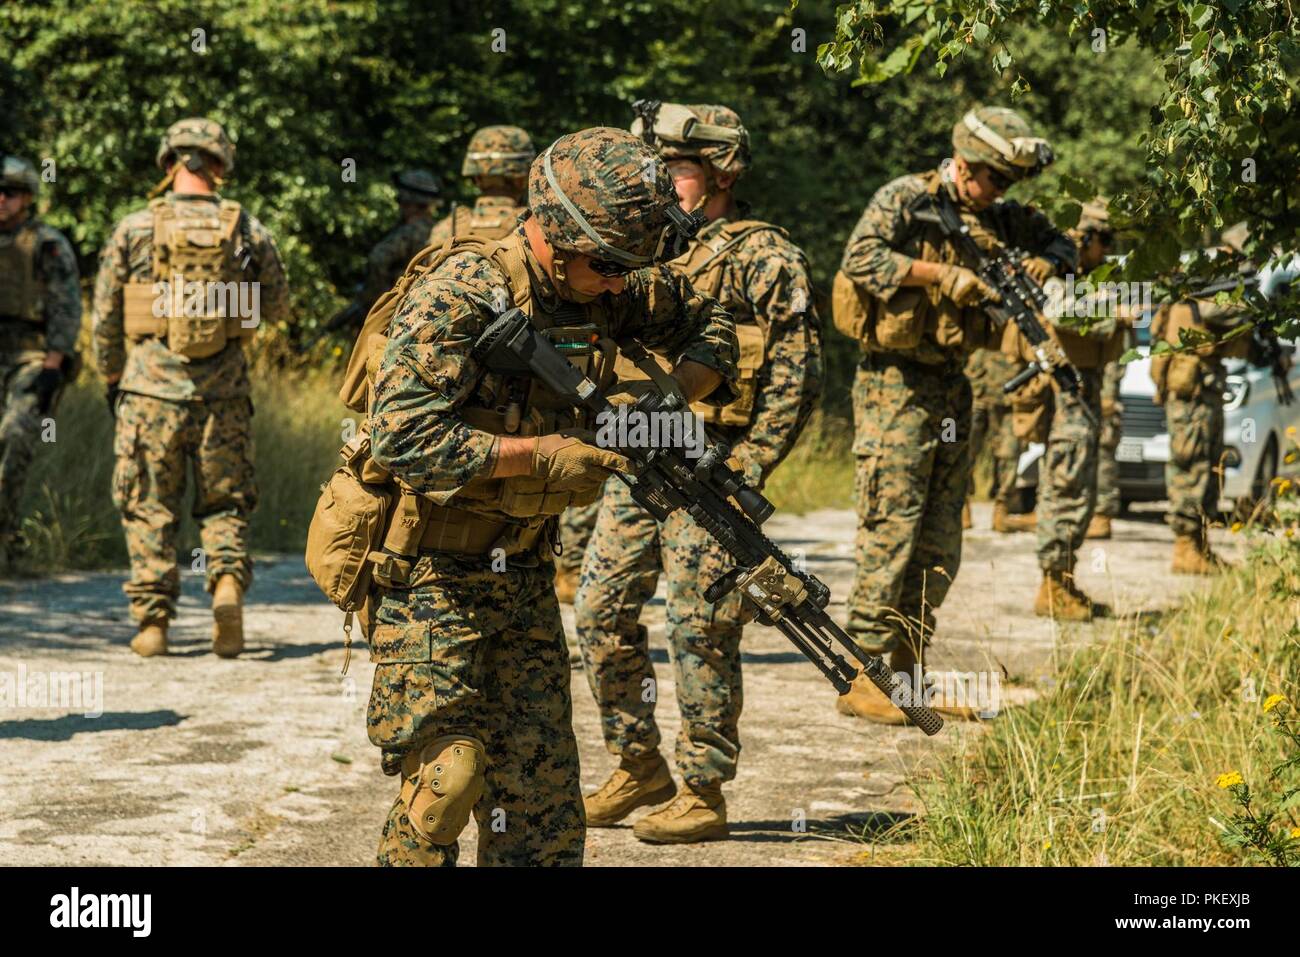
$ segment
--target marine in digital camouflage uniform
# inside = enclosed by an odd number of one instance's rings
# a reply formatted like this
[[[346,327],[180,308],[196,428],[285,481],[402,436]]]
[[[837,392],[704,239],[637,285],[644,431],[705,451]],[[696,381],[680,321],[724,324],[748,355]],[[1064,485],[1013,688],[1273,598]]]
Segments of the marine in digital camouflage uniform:
[[[991,234],[1004,245],[1028,250],[1027,269],[1040,280],[1073,267],[1075,246],[1040,211],[1000,197],[1011,184],[1051,162],[1050,148],[1011,110],[989,107],[967,112],[953,128],[954,157],[934,171],[900,177],[877,190],[848,240],[840,270],[873,302],[874,324],[866,330],[853,390],[858,527],[856,577],[849,597],[846,629],[865,650],[875,654],[890,652],[890,666],[914,679],[935,626],[934,610],[941,605],[961,563],[961,510],[968,486],[972,393],[963,368],[970,350],[998,341],[1001,332],[979,306],[994,295],[935,227],[914,219],[912,204],[927,191],[948,190],[978,241]],[[907,720],[869,680],[859,676],[849,694],[837,700],[839,711],[893,725]]]
[[[202,118],[176,122],[161,139],[157,162],[167,175],[160,187],[171,191],[119,222],[101,252],[92,306],[96,365],[109,387],[109,402],[116,418],[113,500],[121,513],[132,573],[124,588],[140,630],[132,641],[132,650],[145,657],[166,653],[167,623],[175,616],[180,587],[176,548],[188,467],[195,481],[192,513],[200,529],[207,590],[213,594],[215,652],[230,658],[242,651],[242,597],[253,577],[247,542],[249,519],[258,499],[253,467],[249,365],[244,346],[261,323],[288,319],[289,299],[286,275],[270,234],[255,217],[215,193],[234,166],[234,146],[217,123]],[[235,283],[248,306],[260,305],[259,315],[181,323],[182,308],[172,320],[156,318],[169,302],[153,283],[159,274],[189,282]],[[224,346],[207,357],[179,354],[186,341],[200,331],[224,323]],[[162,262],[163,252],[155,248],[156,227],[180,237],[165,246],[166,255],[218,257],[205,271],[178,261]]]
[[[740,592],[734,592],[715,605],[703,599],[703,590],[734,564],[728,554],[685,511],[674,513],[662,526],[636,502],[621,482],[607,484],[574,601],[575,622],[586,674],[600,711],[606,746],[621,762],[605,784],[585,799],[589,826],[611,826],[639,807],[668,800],[676,791],[669,768],[659,751],[660,733],[655,720],[654,674],[646,632],[637,622],[663,571],[667,576],[667,634],[682,722],[676,745],[676,766],[687,788],[668,806],[636,822],[633,835],[644,841],[683,843],[725,837],[728,831],[722,784],[734,778],[740,746],[738,726],[742,703],[740,648],[742,629]],[[670,265],[704,294],[715,296],[735,321],[741,344],[741,399],[725,409],[696,407],[712,431],[729,445],[751,484],[759,486],[792,448],[813,409],[821,386],[821,341],[806,258],[781,229],[752,218],[732,194],[735,182],[750,166],[749,137],[737,114],[722,106],[662,104],[651,131],[639,119],[632,129],[654,143],[668,164],[684,209],[702,208],[710,220],[693,241],[690,252]],[[644,379],[626,366],[621,373]]]
[[[427,170],[413,169],[394,175],[393,181],[396,188],[401,222],[386,234],[372,249],[367,258],[366,280],[358,297],[356,311],[358,325],[375,301],[392,287],[416,253],[426,246],[433,223],[431,208],[441,194],[441,186],[436,176]]]
[[[492,238],[501,238],[511,233],[525,209],[529,170],[536,153],[531,137],[523,129],[513,126],[489,126],[478,129],[471,137],[460,174],[473,182],[479,193],[472,207],[457,205],[433,227],[427,239],[430,245],[440,245],[453,236],[477,235]]]
[[[452,865],[459,854],[456,839],[472,812],[479,825],[478,860],[481,865],[578,865],[583,859],[585,827],[569,693],[570,669],[548,553],[558,508],[590,498],[623,459],[571,432],[584,415],[534,382],[514,417],[492,414],[518,380],[483,373],[469,354],[473,344],[507,302],[524,309],[541,329],[588,323],[614,340],[630,336],[678,358],[674,373],[686,395],[696,399],[736,378],[734,326],[721,307],[654,262],[662,240],[671,240],[675,197],[667,170],[648,147],[625,131],[597,128],[562,137],[531,166],[529,217],[504,241],[455,249],[413,285],[398,305],[376,376],[370,428],[374,460],[423,501],[419,552],[405,585],[377,585],[372,594],[371,648],[376,667],[367,720],[371,742],[381,749],[384,770],[403,779],[380,840],[378,859],[382,865]],[[536,438],[519,431],[536,410],[542,423]],[[563,195],[583,214],[580,224],[560,202]]]
[[[79,273],[74,251],[62,233],[38,219],[32,206],[39,192],[40,180],[32,164],[15,156],[0,157],[0,564],[17,558],[22,546],[19,506],[26,477],[45,417],[53,416],[67,373],[77,362],[75,352],[81,321]]]
[[[1063,394],[1041,376],[1037,382],[1050,417],[1038,485],[1037,555],[1043,576],[1034,606],[1036,615],[1083,622],[1109,613],[1109,609],[1083,592],[1074,579],[1076,556],[1091,523],[1096,500],[1100,430],[1102,418],[1101,396],[1102,378],[1106,362],[1119,357],[1124,329],[1117,316],[1109,315],[1110,303],[1104,296],[1071,301],[1058,294],[1063,315],[1048,318],[1055,326],[1067,356],[1078,371],[1083,386],[1078,399]],[[1086,205],[1077,226],[1068,233],[1078,248],[1078,274],[1080,279],[1101,264],[1112,242],[1104,203],[1094,201]],[[1027,345],[1022,345],[1022,356],[1032,352]]]

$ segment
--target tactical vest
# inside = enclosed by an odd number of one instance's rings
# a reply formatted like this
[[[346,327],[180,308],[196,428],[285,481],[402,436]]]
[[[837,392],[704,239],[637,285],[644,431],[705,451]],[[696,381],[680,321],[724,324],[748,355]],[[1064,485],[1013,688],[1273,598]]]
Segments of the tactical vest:
[[[153,217],[151,278],[128,282],[124,289],[124,332],[133,342],[153,337],[165,341],[170,350],[191,359],[207,358],[223,350],[229,340],[250,340],[256,332],[257,316],[239,316],[239,306],[244,299],[242,283],[247,279],[240,262],[249,252],[242,248],[241,209],[238,203],[222,199],[219,204],[193,203],[183,208],[161,196],[148,204]]]
[[[45,325],[43,286],[37,274],[37,258],[39,251],[39,222],[30,218],[13,232],[0,235],[0,320],[25,322],[40,326]]]
[[[894,352],[907,354],[921,362],[936,363],[946,361],[953,352],[970,352],[998,341],[998,331],[986,313],[977,307],[960,308],[933,286],[901,286],[885,301],[865,291],[840,270],[834,280],[832,292],[833,321],[838,330],[859,342],[864,352]],[[913,221],[902,245],[915,248],[907,254],[926,262],[972,266],[961,259],[955,246],[947,241],[939,225]],[[983,247],[997,238],[988,227],[965,216],[974,237]],[[944,186],[941,172],[934,170],[920,174],[926,194],[934,195]]]
[[[331,548],[336,556],[366,554],[374,579],[385,586],[412,585],[411,571],[421,552],[469,555],[519,555],[548,544],[542,537],[550,519],[569,507],[589,504],[599,499],[598,487],[586,492],[548,489],[545,478],[530,476],[503,478],[476,477],[440,503],[413,491],[376,464],[370,454],[369,422],[340,452],[346,464],[324,488],[309,538],[308,565],[313,566],[311,537]],[[387,341],[387,331],[399,303],[414,284],[456,254],[472,251],[490,260],[508,278],[512,304],[521,310],[604,389],[613,380],[614,343],[607,337],[608,321],[599,304],[564,304],[548,312],[535,294],[521,239],[511,237],[497,242],[471,237],[418,252],[399,281],[371,308],[353,351],[339,397],[354,411],[368,413],[373,403],[373,384]],[[471,427],[494,435],[527,437],[551,434],[574,427],[592,427],[587,415],[533,377],[481,374],[474,391],[456,411]],[[365,505],[383,498],[385,517],[378,523],[347,517],[348,501]],[[330,567],[352,567],[342,558],[316,560],[323,573],[312,572],[328,595],[345,608],[321,578],[331,579]],[[372,490],[370,499],[357,490],[357,482]]]
[[[513,204],[486,204],[479,202],[472,207],[454,205],[450,215],[452,240],[456,241],[467,238],[503,239],[512,233],[524,208]]]
[[[1251,337],[1239,335],[1225,342],[1209,341],[1193,348],[1151,355],[1150,370],[1155,386],[1157,404],[1162,404],[1167,394],[1184,400],[1195,398],[1202,391],[1211,362],[1217,359],[1249,357]],[[1245,314],[1245,309],[1239,305],[1220,306],[1211,300],[1193,300],[1184,302],[1162,305],[1153,317],[1150,332],[1150,342],[1164,341],[1175,347],[1179,347],[1183,330],[1205,331],[1211,326],[1220,327],[1213,330],[1219,334],[1235,323],[1226,323],[1221,320]]]
[[[756,312],[755,322],[736,322],[735,329],[739,348],[738,377],[733,387],[737,397],[724,407],[699,401],[690,407],[706,424],[730,427],[746,427],[752,423],[757,398],[759,373],[766,363],[769,331],[766,316]],[[696,291],[715,299],[719,299],[725,270],[731,254],[749,236],[762,231],[772,231],[787,239],[789,234],[779,227],[757,220],[726,221],[709,239],[693,243],[687,253],[668,266],[685,277]],[[649,375],[620,353],[615,366],[619,381],[633,381],[648,379]],[[660,369],[671,372],[672,358],[654,354]]]

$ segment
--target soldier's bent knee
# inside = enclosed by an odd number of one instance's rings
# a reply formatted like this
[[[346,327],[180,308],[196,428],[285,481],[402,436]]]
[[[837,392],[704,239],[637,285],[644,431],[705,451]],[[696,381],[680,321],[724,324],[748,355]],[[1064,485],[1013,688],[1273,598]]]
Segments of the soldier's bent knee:
[[[482,796],[485,784],[485,747],[477,738],[460,735],[446,735],[435,739],[419,751],[409,753],[403,761],[404,778],[401,793],[412,827],[420,837],[437,846],[452,845],[466,826],[473,808]]]

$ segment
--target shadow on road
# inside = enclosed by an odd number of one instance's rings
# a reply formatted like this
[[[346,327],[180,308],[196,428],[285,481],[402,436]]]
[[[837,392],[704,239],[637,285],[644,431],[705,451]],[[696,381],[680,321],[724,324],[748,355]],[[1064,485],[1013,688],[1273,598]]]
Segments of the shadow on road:
[[[172,710],[159,710],[148,712],[107,712],[97,717],[70,715],[46,719],[29,719],[0,722],[0,739],[24,739],[48,741],[67,741],[77,734],[118,730],[147,730],[178,725],[189,717]]]

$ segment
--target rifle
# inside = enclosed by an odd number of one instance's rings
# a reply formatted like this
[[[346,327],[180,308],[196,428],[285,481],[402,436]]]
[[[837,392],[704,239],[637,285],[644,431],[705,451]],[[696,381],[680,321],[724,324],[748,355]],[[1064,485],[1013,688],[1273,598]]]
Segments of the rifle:
[[[795,569],[794,562],[763,534],[760,525],[774,512],[774,506],[725,463],[731,452],[725,443],[713,442],[697,460],[689,460],[680,448],[613,447],[633,463],[633,474],[615,473],[630,488],[633,499],[661,522],[682,508],[735,559],[736,566],[706,588],[704,598],[714,603],[738,587],[757,610],[759,622],[778,628],[831,682],[840,694],[846,694],[857,671],[835,649],[831,640],[839,643],[862,667],[864,673],[893,703],[928,735],[936,734],[944,725],[941,718],[918,700],[917,694],[877,656],[863,652],[826,612],[830,589],[815,576]],[[497,374],[535,377],[557,393],[601,418],[614,415],[614,408],[591,380],[569,361],[550,340],[532,326],[527,315],[517,308],[505,312],[488,327],[471,351],[479,365]],[[649,393],[640,397],[633,408],[646,415],[689,412],[681,395]],[[645,357],[644,348],[637,345],[623,351],[635,362]]]
[[[317,328],[302,344],[301,349],[305,351],[313,347],[328,335],[334,332],[352,325],[358,325],[364,321],[367,312],[358,301],[354,300],[330,318],[322,325]]]
[[[1270,367],[1278,402],[1284,406],[1294,403],[1294,395],[1288,380],[1288,351],[1280,342],[1275,329],[1269,324],[1256,321],[1252,323],[1252,331],[1256,341],[1258,355],[1256,365]],[[1190,299],[1209,298],[1222,291],[1232,291],[1240,287],[1253,291],[1258,297],[1259,277],[1256,272],[1219,281],[1189,294]]]
[[[982,280],[1000,294],[1002,302],[984,304],[982,308],[1000,322],[1013,321],[1033,348],[1036,359],[1003,386],[1003,393],[1012,393],[1040,373],[1051,375],[1063,392],[1080,400],[1086,417],[1096,424],[1090,408],[1082,399],[1082,379],[1059,346],[1050,336],[1040,320],[1048,302],[1047,296],[1040,285],[1026,273],[1021,261],[1027,254],[996,243],[987,251],[976,241],[945,188],[941,188],[935,195],[925,194],[912,209],[914,219],[938,225],[945,236],[966,260],[976,263],[976,272]]]

